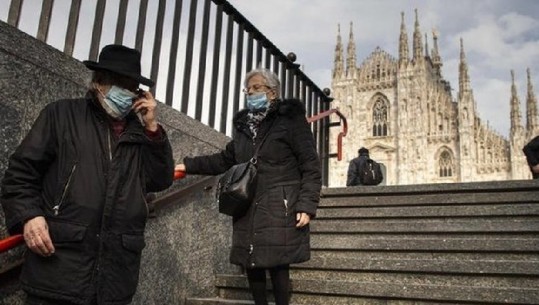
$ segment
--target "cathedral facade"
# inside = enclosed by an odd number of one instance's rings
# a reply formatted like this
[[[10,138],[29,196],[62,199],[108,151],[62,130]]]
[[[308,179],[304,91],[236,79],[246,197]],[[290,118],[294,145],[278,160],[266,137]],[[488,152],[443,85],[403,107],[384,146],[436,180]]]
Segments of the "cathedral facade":
[[[513,72],[513,81],[511,89],[510,111],[511,127],[509,140],[496,132],[481,120],[477,112],[462,40],[460,46],[459,82],[457,96],[453,98],[450,85],[442,76],[442,59],[438,48],[437,35],[433,33],[433,48],[429,50],[426,34],[424,45],[416,11],[411,50],[403,12],[399,40],[398,59],[377,47],[358,67],[356,57],[356,49],[351,24],[348,45],[344,51],[339,27],[337,35],[332,83],[333,108],[337,108],[346,118],[348,125],[347,135],[342,139],[342,160],[329,158],[329,187],[345,186],[349,161],[357,156],[359,147],[369,148],[371,158],[383,164],[385,185],[394,185],[530,179],[531,175],[522,148],[530,139],[539,134],[537,103],[528,69],[526,108],[526,124],[524,128]],[[333,151],[337,146],[339,128],[330,128],[330,147]]]

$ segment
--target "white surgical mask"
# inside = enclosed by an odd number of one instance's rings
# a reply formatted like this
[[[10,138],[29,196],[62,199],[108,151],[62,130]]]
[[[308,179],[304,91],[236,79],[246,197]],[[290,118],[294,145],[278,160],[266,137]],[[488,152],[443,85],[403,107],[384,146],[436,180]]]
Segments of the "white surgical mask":
[[[104,97],[103,106],[107,113],[114,118],[119,119],[123,119],[131,111],[133,100],[137,95],[129,90],[121,88],[117,86],[112,86],[108,92]]]
[[[247,98],[247,106],[250,110],[251,111],[262,111],[266,109],[269,105],[269,101],[265,92],[260,92],[262,93],[256,93],[251,95],[247,95],[246,100]]]

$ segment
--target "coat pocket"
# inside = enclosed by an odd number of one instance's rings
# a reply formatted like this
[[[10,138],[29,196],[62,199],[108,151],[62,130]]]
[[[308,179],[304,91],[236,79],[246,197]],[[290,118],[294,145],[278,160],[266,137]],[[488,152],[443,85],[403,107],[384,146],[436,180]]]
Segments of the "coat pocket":
[[[72,223],[55,221],[49,219],[48,221],[49,231],[53,244],[59,243],[74,242],[78,242],[82,241],[85,235],[86,231],[86,227],[82,225]]]
[[[84,245],[84,241],[87,231],[86,225],[59,221],[51,219],[47,219],[51,239],[55,248],[55,253],[48,257],[43,257],[30,251],[26,252],[25,262],[21,276],[21,281],[24,286],[46,291],[58,292],[66,296],[79,297],[89,297],[92,293],[91,280],[94,258]]]
[[[285,206],[286,210],[287,217],[287,221],[286,226],[295,226],[296,222],[297,204],[299,196],[299,192],[298,185],[294,184],[289,185],[284,185],[280,188],[282,188],[282,192],[283,202],[287,202]]]

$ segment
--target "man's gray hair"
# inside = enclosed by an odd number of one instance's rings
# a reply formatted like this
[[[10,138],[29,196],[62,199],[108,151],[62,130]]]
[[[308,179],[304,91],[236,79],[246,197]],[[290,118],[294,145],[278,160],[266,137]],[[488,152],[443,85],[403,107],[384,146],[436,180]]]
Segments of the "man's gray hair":
[[[257,69],[252,70],[246,74],[244,81],[244,86],[247,87],[249,79],[256,75],[259,75],[263,77],[266,81],[266,85],[271,88],[275,90],[277,98],[281,97],[280,96],[280,81],[278,77],[275,73],[268,69],[261,68],[257,68]]]

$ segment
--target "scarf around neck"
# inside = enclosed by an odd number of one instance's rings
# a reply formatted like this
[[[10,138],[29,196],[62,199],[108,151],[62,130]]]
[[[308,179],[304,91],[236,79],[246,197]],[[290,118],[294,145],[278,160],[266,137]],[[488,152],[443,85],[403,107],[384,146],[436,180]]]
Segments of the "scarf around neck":
[[[252,134],[252,137],[253,141],[257,137],[260,124],[265,119],[268,114],[272,112],[277,108],[278,100],[274,100],[276,101],[271,102],[269,106],[263,111],[249,111],[247,114],[247,124]]]

